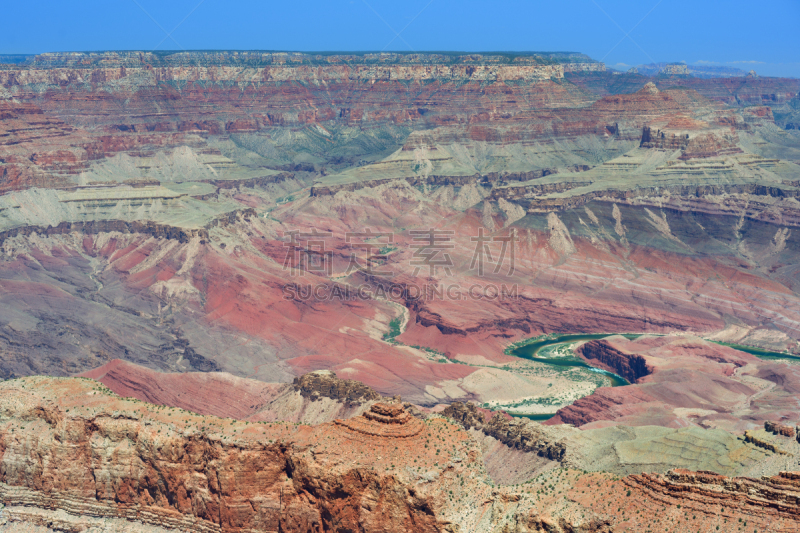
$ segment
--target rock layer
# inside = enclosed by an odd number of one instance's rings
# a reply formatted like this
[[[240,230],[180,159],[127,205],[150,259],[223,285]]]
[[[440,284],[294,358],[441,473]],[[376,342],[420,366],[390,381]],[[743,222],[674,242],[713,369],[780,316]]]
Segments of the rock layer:
[[[551,531],[610,531],[609,524],[590,515],[552,519],[535,507],[529,496],[513,490],[491,488],[482,472],[480,453],[468,435],[440,417],[424,422],[411,417],[398,405],[377,404],[367,417],[356,418],[363,427],[382,428],[377,434],[354,431],[343,424],[323,424],[315,427],[291,424],[253,424],[197,415],[115,397],[91,380],[29,378],[0,383],[0,501],[11,510],[20,506],[61,512],[65,521],[79,522],[78,514],[88,517],[119,517],[161,527],[206,532],[305,531],[387,531],[442,532],[502,530],[520,532],[541,529],[546,522],[558,524]],[[399,438],[391,432],[414,428]]]

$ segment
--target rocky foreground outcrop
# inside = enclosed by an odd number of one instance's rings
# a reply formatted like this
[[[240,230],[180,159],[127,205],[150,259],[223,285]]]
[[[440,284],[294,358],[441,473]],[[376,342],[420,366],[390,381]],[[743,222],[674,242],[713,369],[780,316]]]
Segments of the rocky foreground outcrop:
[[[367,415],[332,424],[309,426],[286,423],[252,423],[196,415],[190,412],[117,397],[101,385],[90,379],[27,378],[0,383],[0,500],[7,515],[25,518],[32,512],[57,514],[67,531],[80,531],[82,518],[117,517],[166,528],[201,532],[380,531],[402,532],[541,531],[544,521],[530,499],[515,491],[493,488],[482,467],[479,450],[467,433],[440,417],[423,422],[409,415],[400,404],[376,404]],[[573,524],[557,519],[555,531],[611,531],[593,516]]]
[[[105,523],[105,531],[119,531],[119,519],[148,528],[221,533],[357,531],[428,532],[621,532],[633,525],[626,509],[637,509],[638,525],[650,525],[654,515],[640,512],[658,507],[667,514],[688,508],[707,519],[715,506],[724,505],[726,517],[747,516],[752,524],[776,523],[789,532],[798,528],[797,498],[799,474],[786,473],[767,481],[731,479],[701,472],[677,471],[662,475],[631,476],[621,480],[609,474],[557,468],[513,487],[494,487],[483,468],[480,448],[467,431],[443,417],[415,418],[399,403],[376,402],[361,416],[313,426],[290,423],[255,423],[195,414],[188,411],[118,397],[94,380],[83,378],[32,378],[0,382],[0,501],[3,523],[34,523],[73,533]],[[513,423],[499,415],[483,425],[499,437],[529,448],[530,432],[512,430]],[[476,409],[459,405],[449,414],[460,416],[460,423],[481,424],[482,414]]]
[[[769,527],[768,531],[795,531],[800,517],[800,472],[782,472],[778,475],[761,479],[747,478],[729,478],[709,472],[693,472],[681,469],[677,469],[662,475],[652,474],[631,475],[624,480],[625,484],[659,502],[684,509],[684,513],[693,515],[702,514],[707,521],[716,511],[727,521],[737,527],[749,520],[748,530],[753,527],[759,532],[764,525]]]

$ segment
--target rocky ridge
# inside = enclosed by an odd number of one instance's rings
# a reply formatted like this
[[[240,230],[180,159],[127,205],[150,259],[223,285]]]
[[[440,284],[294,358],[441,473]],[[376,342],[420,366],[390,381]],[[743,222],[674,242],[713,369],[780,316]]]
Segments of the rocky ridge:
[[[352,419],[350,423],[379,430],[367,433],[342,425],[249,424],[116,398],[91,380],[30,378],[0,383],[0,498],[9,514],[26,518],[25,508],[60,513],[64,524],[79,529],[81,517],[123,517],[149,526],[207,532],[302,531],[331,529],[451,532],[487,530],[527,531],[540,529],[546,520],[527,495],[510,490],[492,488],[485,480],[478,451],[467,434],[440,418],[424,422],[408,416],[400,405],[374,405],[369,417]],[[558,531],[610,531],[601,519],[562,516]],[[30,459],[42,456],[42,469]],[[412,432],[396,435],[401,428],[413,428]],[[28,438],[35,431],[38,439]]]
[[[593,366],[604,369],[624,377],[627,381],[634,383],[653,372],[653,368],[647,365],[645,358],[637,354],[628,354],[616,349],[608,343],[601,340],[594,340],[586,343],[579,347],[577,352]]]
[[[293,385],[294,390],[299,391],[303,397],[315,401],[322,397],[340,401],[346,404],[360,404],[370,401],[382,400],[382,396],[369,387],[358,381],[338,379],[332,371],[315,371],[295,378]]]
[[[766,481],[732,479],[706,473],[678,470],[661,475],[633,475],[620,480],[607,474],[565,469],[550,470],[514,487],[493,487],[481,465],[481,452],[467,432],[436,415],[423,421],[409,415],[401,404],[376,403],[365,414],[346,420],[314,426],[280,423],[246,423],[118,397],[91,379],[27,378],[0,383],[0,499],[4,523],[37,523],[67,531],[81,531],[108,518],[109,531],[124,531],[115,519],[167,531],[188,530],[205,532],[310,531],[333,529],[449,532],[483,531],[575,533],[623,531],[632,526],[642,510],[664,505],[667,517],[683,507],[701,514],[700,521],[745,518],[752,524],[773,523],[787,529],[797,526],[796,494],[798,474],[783,473]],[[464,421],[478,421],[483,413],[463,405],[459,410]],[[621,506],[617,512],[607,508],[610,503]],[[725,506],[721,517],[714,507]]]
[[[551,460],[558,461],[564,461],[567,447],[563,437],[559,436],[557,431],[549,431],[547,427],[529,423],[524,419],[511,419],[499,413],[495,414],[487,421],[484,414],[479,411],[474,403],[466,403],[454,402],[443,410],[442,414],[455,420],[467,429],[475,428],[505,444],[506,446],[526,452],[533,453]]]

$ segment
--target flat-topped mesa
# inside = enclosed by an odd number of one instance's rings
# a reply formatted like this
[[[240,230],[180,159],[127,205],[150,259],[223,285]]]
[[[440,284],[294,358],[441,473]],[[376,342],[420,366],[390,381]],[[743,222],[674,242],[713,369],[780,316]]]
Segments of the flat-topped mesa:
[[[29,58],[24,63],[3,65],[3,68],[115,68],[204,67],[253,67],[283,65],[311,65],[315,66],[334,65],[451,64],[543,64],[598,65],[591,70],[606,70],[603,63],[595,61],[585,54],[572,52],[486,53],[464,53],[342,52],[320,54],[299,52],[241,51],[187,51],[159,53],[141,51],[61,52],[43,53]]]
[[[363,415],[346,420],[334,420],[335,424],[358,434],[387,438],[406,438],[415,436],[421,432],[424,427],[424,423],[407,412],[401,404],[376,403]]]
[[[482,81],[525,80],[532,81],[564,77],[565,65],[569,64],[572,71],[605,71],[605,65],[585,57],[566,57],[555,55],[519,55],[515,57],[492,54],[336,54],[320,55],[297,53],[269,53],[253,54],[234,52],[207,53],[201,52],[187,52],[161,55],[133,53],[71,54],[43,54],[23,65],[0,65],[0,86],[9,87],[44,83],[53,86],[69,84],[105,84],[127,78],[137,83],[143,81],[194,81],[212,78],[218,81],[234,81],[239,84],[316,79],[364,81],[391,80],[475,80]]]
[[[370,387],[358,381],[338,379],[333,371],[320,370],[296,377],[293,384],[295,390],[300,392],[303,397],[315,401],[323,397],[341,401],[350,404],[357,404],[372,401],[381,400],[382,396]]]
[[[792,438],[796,437],[795,436],[795,428],[778,423],[770,421],[765,421],[764,426],[765,430],[774,434],[775,435],[780,435]]]
[[[649,126],[644,126],[640,143],[640,148],[650,148],[666,150],[685,150],[689,143],[689,134],[680,134],[670,133],[660,130],[655,131]]]

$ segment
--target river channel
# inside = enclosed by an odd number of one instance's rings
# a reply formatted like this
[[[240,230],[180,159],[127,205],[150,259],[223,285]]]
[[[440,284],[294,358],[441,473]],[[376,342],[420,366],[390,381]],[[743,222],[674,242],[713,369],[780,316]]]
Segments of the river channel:
[[[616,374],[592,366],[576,356],[548,357],[538,357],[539,353],[545,348],[571,344],[576,342],[600,339],[615,335],[611,333],[603,334],[572,334],[548,337],[516,347],[508,353],[514,356],[555,366],[566,367],[582,367],[601,374],[608,379],[612,387],[623,386],[631,384],[627,380]],[[775,352],[753,347],[727,343],[717,342],[717,344],[725,345],[740,351],[746,352],[766,360],[791,360],[800,361],[800,357],[782,352]],[[544,421],[553,417],[556,413],[538,414],[528,414],[510,413],[515,416],[527,418],[531,420]],[[630,339],[638,338],[642,334],[617,334]]]

